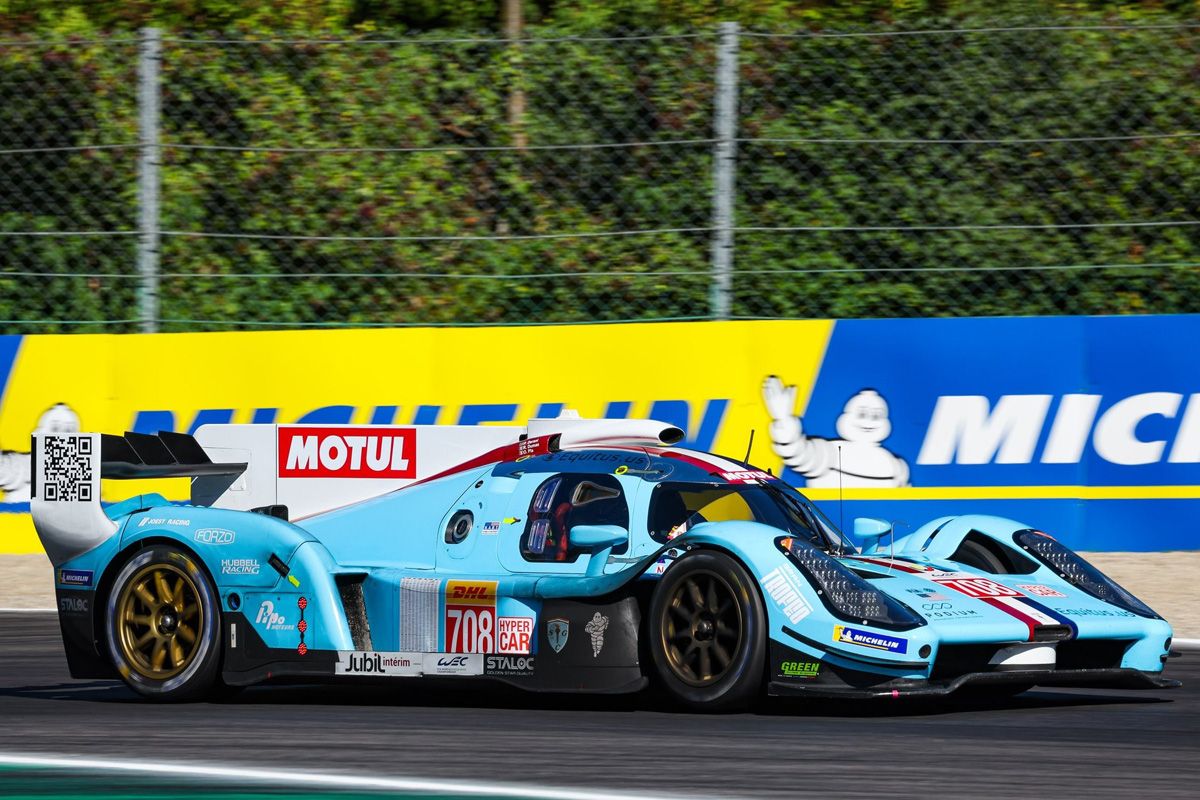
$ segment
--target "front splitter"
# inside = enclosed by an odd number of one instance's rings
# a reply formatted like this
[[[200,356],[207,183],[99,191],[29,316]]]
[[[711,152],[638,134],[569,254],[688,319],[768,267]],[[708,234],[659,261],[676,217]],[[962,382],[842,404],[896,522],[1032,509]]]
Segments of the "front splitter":
[[[900,679],[887,681],[867,687],[840,686],[796,681],[774,680],[769,683],[768,692],[774,696],[792,696],[870,699],[874,698],[937,697],[949,695],[963,687],[986,686],[1025,685],[1111,689],[1165,689],[1176,688],[1182,685],[1180,681],[1163,678],[1158,674],[1119,668],[1115,669],[1040,670],[968,673],[949,680],[927,681]]]

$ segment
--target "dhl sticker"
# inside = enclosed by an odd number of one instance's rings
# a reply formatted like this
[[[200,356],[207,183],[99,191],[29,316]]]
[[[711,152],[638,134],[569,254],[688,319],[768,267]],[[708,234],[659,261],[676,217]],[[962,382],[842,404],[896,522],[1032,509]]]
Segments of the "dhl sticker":
[[[458,581],[452,580],[447,582],[445,590],[446,605],[465,606],[494,606],[497,594],[498,581]]]

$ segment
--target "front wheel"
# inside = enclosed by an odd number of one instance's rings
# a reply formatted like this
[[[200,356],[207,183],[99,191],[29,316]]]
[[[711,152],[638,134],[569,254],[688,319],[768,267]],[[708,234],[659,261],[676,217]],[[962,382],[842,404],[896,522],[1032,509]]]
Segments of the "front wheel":
[[[107,602],[106,631],[109,650],[114,664],[127,684],[138,693],[150,699],[177,701],[195,699],[206,694],[215,685],[220,658],[218,598],[209,578],[190,556],[173,548],[159,545],[140,551],[127,562],[116,577]]]
[[[692,707],[705,710],[732,710],[744,708],[756,697],[763,681],[766,645],[765,612],[757,589],[748,571],[735,559],[718,551],[695,551],[680,558],[666,571],[652,597],[650,613],[650,649],[661,682],[674,697]]]

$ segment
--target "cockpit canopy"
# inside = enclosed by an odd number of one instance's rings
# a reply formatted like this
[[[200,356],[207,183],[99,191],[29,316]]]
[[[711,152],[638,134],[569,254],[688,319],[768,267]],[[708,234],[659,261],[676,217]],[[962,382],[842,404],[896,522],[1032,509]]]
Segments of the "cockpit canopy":
[[[743,521],[755,522],[775,528],[791,536],[804,538],[820,548],[854,552],[856,548],[841,535],[837,529],[816,506],[790,487],[778,483],[733,484],[675,482],[667,481],[656,486],[649,506],[648,525],[652,538],[664,543],[700,524],[708,522]]]

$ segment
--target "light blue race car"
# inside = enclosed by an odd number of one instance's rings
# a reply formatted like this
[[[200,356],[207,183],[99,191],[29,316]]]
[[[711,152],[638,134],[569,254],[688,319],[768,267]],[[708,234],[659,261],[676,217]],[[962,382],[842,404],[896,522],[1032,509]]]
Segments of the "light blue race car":
[[[1168,622],[1051,536],[1012,520],[983,516],[942,517],[881,548],[892,527],[878,520],[855,520],[856,547],[802,493],[747,463],[676,447],[684,432],[665,423],[563,417],[518,427],[214,425],[185,434],[36,434],[32,516],[54,566],[62,632],[71,674],[78,678],[119,677],[152,700],[197,699],[279,677],[333,680],[427,678],[495,680],[533,691],[621,693],[654,685],[688,706],[708,710],[742,709],[760,696],[899,697],[971,692],[1017,693],[1034,685],[1151,688],[1179,685],[1161,677],[1173,636]],[[191,504],[173,504],[158,494],[141,494],[111,505],[100,502],[101,478],[144,479],[190,477]]]

